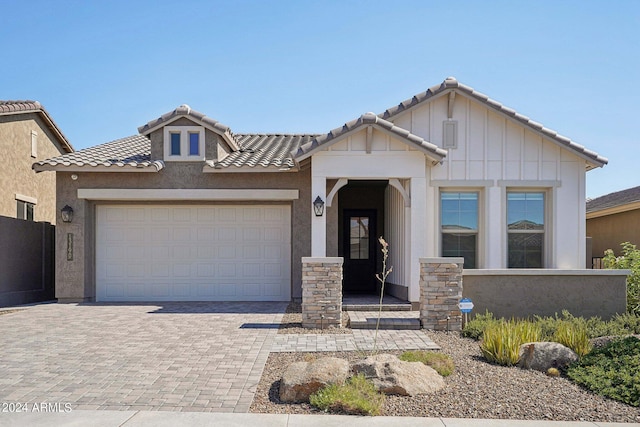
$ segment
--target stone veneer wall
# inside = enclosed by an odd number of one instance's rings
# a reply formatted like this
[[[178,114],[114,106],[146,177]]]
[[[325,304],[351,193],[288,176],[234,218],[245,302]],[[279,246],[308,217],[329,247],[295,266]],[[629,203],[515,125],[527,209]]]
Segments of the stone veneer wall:
[[[420,258],[420,318],[423,329],[460,331],[462,328],[462,316],[458,306],[459,301],[462,297],[462,291],[463,287],[462,278],[463,265],[464,259],[460,257],[453,257],[449,258]]]
[[[342,273],[343,257],[316,258],[312,257],[302,257],[302,327],[308,328],[342,327]]]

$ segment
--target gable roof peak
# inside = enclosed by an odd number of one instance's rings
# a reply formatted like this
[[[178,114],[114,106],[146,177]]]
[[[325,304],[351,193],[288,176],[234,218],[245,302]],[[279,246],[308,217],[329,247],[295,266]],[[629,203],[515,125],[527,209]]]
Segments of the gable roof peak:
[[[439,162],[447,155],[447,151],[400,127],[374,113],[368,112],[353,120],[347,122],[342,126],[334,129],[325,134],[316,136],[312,139],[291,152],[291,155],[297,163],[309,157],[314,153],[335,142],[348,134],[352,133],[365,126],[369,126],[374,125],[380,129],[406,141],[423,152],[434,161]]]
[[[192,109],[188,104],[181,104],[180,106],[154,120],[150,121],[145,125],[138,127],[138,132],[142,135],[147,136],[156,130],[169,124],[182,117],[186,117],[210,129],[221,136],[234,151],[239,148],[238,143],[230,128],[216,120],[209,117],[202,113]]]
[[[603,166],[608,163],[607,159],[564,136],[551,129],[549,129],[525,116],[467,85],[461,83],[454,77],[447,77],[441,84],[433,86],[423,92],[418,94],[379,114],[382,119],[391,120],[396,116],[410,110],[423,103],[431,101],[437,97],[453,91],[473,99],[489,108],[502,114],[553,141],[559,145],[572,151],[587,161],[587,170]]]
[[[179,112],[179,113],[184,111],[184,114],[189,115],[191,111],[191,107],[187,104],[182,104],[178,107],[177,107],[175,111]]]
[[[10,115],[32,113],[39,114],[44,121],[47,127],[54,133],[62,147],[67,153],[72,153],[74,149],[71,144],[65,136],[40,102],[32,100],[0,100],[0,115]]]

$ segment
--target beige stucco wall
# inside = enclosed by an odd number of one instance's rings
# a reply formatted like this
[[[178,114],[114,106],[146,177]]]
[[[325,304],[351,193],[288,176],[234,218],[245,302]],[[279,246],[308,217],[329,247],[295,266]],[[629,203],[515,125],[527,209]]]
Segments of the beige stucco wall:
[[[597,257],[602,257],[606,249],[612,249],[619,256],[621,248],[620,244],[628,241],[636,245],[640,245],[640,210],[634,210],[595,218],[587,219],[586,224],[587,236],[592,238],[592,256]]]
[[[81,200],[77,198],[77,189],[121,188],[126,189],[298,189],[300,198],[291,202],[292,238],[292,298],[301,299],[301,258],[310,255],[310,231],[311,211],[310,170],[300,172],[242,173],[202,173],[203,163],[168,162],[165,168],[158,173],[105,173],[77,172],[78,178],[75,182],[70,177],[71,173],[58,172],[57,199],[58,210],[67,204],[74,208],[74,220],[70,224],[59,222],[56,231],[56,298],[62,301],[91,300],[95,298],[94,241],[95,208],[96,204],[107,202]],[[71,262],[67,260],[67,233],[73,233],[74,243],[74,258]]]
[[[16,194],[26,196],[37,200],[34,213],[34,220],[56,223],[55,195],[56,191],[56,178],[54,172],[44,172],[36,174],[32,169],[32,163],[57,156],[65,152],[61,147],[54,136],[46,127],[37,113],[27,113],[14,115],[0,116],[0,180],[0,215],[15,218],[17,213]],[[36,131],[38,140],[37,157],[31,157],[31,131]]]

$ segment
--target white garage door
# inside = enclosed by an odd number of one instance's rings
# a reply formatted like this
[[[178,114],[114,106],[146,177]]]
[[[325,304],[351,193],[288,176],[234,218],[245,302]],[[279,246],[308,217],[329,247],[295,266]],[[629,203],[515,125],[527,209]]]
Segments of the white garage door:
[[[286,301],[290,299],[290,207],[281,205],[211,205],[207,206],[185,205],[98,205],[96,215],[96,288],[98,301]]]

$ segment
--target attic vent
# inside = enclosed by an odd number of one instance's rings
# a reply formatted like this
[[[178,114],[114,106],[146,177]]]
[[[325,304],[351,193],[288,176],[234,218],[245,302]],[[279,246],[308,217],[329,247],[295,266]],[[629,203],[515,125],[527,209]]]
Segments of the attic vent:
[[[453,149],[457,148],[457,128],[458,122],[453,120],[447,120],[443,122],[443,148],[448,148]]]

